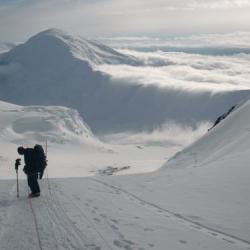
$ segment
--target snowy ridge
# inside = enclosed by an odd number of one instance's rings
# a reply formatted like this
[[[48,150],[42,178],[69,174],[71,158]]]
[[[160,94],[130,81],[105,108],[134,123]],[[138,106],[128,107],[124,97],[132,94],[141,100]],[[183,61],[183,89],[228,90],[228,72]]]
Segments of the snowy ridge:
[[[171,159],[165,165],[166,168],[171,167],[184,167],[201,166],[225,159],[231,158],[235,155],[248,153],[249,126],[250,121],[249,117],[250,109],[250,101],[248,97],[247,100],[241,102],[236,108],[226,119],[221,121],[217,126],[212,129],[200,139],[179,153],[178,153]]]
[[[72,36],[63,31],[56,29],[51,29],[40,32],[36,35],[32,37],[24,44],[16,48],[16,51],[12,52],[15,54],[20,52],[23,56],[27,55],[33,51],[40,50],[46,51],[47,49],[51,49],[51,52],[59,50],[63,53],[63,49],[71,53],[75,57],[79,59],[87,62],[93,65],[98,64],[127,64],[134,65],[138,63],[138,62],[133,56],[129,56],[122,54],[111,48],[97,41],[84,38],[77,36]],[[53,48],[50,47],[53,46]]]
[[[47,140],[50,172],[50,177],[79,177],[97,175],[107,175],[145,172],[149,172],[160,167],[163,163],[167,155],[173,155],[173,153],[180,149],[180,146],[174,145],[166,149],[165,147],[155,146],[144,148],[135,143],[131,145],[111,145],[101,142],[91,131],[89,127],[81,117],[77,111],[69,108],[57,106],[20,106],[0,101],[0,147],[4,149],[0,153],[0,171],[2,171],[0,179],[13,179],[13,161],[20,156],[16,152],[18,146],[33,147],[36,143],[45,146]],[[152,167],[152,160],[155,162]],[[22,178],[26,177],[22,173]],[[129,156],[130,161],[127,160]]]
[[[37,142],[44,142],[46,138],[51,143],[60,143],[58,144],[69,142],[74,140],[74,144],[76,141],[83,142],[90,139],[94,140],[94,137],[91,131],[76,111],[65,107],[49,106],[35,106],[23,107],[2,102],[0,102],[0,115],[1,119],[0,134],[1,138],[8,140],[12,137],[12,142],[17,143]]]
[[[204,250],[250,250],[250,202],[249,198],[250,188],[249,182],[250,174],[250,99],[240,103],[242,99],[249,95],[249,90],[215,92],[211,91],[195,91],[165,88],[154,85],[145,86],[135,82],[116,81],[103,72],[97,71],[93,65],[106,61],[102,57],[108,58],[106,50],[88,42],[81,48],[84,41],[71,38],[57,31],[46,31],[6,54],[0,57],[0,99],[11,100],[16,103],[37,104],[33,106],[20,106],[0,101],[0,223],[0,250],[24,250],[31,249],[50,250],[54,249],[67,250],[151,250]],[[94,129],[110,129],[114,131],[116,127],[124,129],[152,129],[170,121],[195,127],[199,121],[212,121],[236,104],[236,108],[230,115],[204,136],[167,162],[168,157],[181,148],[155,147],[151,145],[108,145],[101,142],[94,136],[85,121]],[[49,180],[45,177],[40,182],[42,192],[38,199],[27,200],[28,191],[25,177],[20,168],[20,198],[16,198],[16,187],[14,161],[17,156],[16,148],[21,144],[29,147],[38,142],[42,144],[48,139]],[[104,173],[111,174],[121,170],[127,173],[138,173],[135,168],[141,168],[141,174],[106,177]],[[112,56],[108,63],[116,63],[121,59]],[[40,104],[52,105],[61,104],[75,109],[58,106],[37,106]],[[164,162],[166,162],[159,171],[151,172]]]
[[[154,84],[142,84],[136,77],[119,77],[119,65],[126,66],[124,71],[129,73],[129,67],[135,71],[142,72],[144,76],[147,68],[137,66],[137,59],[131,55],[124,55],[100,43],[77,37],[73,37],[57,30],[49,30],[40,33],[30,39],[25,43],[0,56],[0,100],[21,105],[53,105],[70,107],[77,110],[95,133],[153,130],[159,128],[169,122],[195,128],[202,122],[211,122],[223,112],[240,101],[249,94],[250,89],[241,89],[216,91],[212,88],[201,89],[191,82],[191,89],[181,86],[176,83],[170,84],[165,87]],[[101,65],[113,67],[106,71]],[[115,70],[115,74],[109,73]]]
[[[77,111],[68,108],[56,106],[19,106],[0,101],[0,118],[1,122],[0,127],[0,147],[5,149],[0,154],[0,170],[2,171],[1,178],[13,178],[13,164],[14,158],[19,156],[16,151],[17,147],[21,145],[25,147],[32,147],[36,144],[40,144],[44,146],[47,140],[48,146],[49,160],[51,168],[51,174],[57,176],[65,175],[64,170],[68,173],[71,172],[73,176],[78,174],[73,171],[73,166],[79,166],[83,159],[82,152],[103,153],[107,153],[110,149],[93,135],[89,127],[82,119]],[[82,171],[80,167],[79,172],[86,174],[91,170],[83,168]],[[67,152],[67,160],[62,156],[62,152]],[[72,172],[68,168],[68,162],[71,162],[72,168]],[[85,155],[85,161],[88,166],[88,163]]]
[[[10,190],[10,193],[1,192],[3,203],[0,218],[6,226],[0,235],[2,249],[14,249],[18,247],[23,250],[40,246],[44,249],[94,249],[153,249],[162,250],[167,246],[175,250],[187,249],[236,250],[247,250],[250,246],[249,236],[250,230],[249,210],[250,204],[248,197],[250,191],[249,182],[249,149],[250,99],[239,105],[229,116],[203,137],[175,157],[160,171],[148,174],[107,177],[52,179],[51,191],[47,186],[47,182],[41,182],[43,194],[39,199],[30,201],[35,216],[31,217],[31,210],[26,199],[25,182],[21,181],[21,200],[16,200],[14,182],[0,181],[1,190]],[[37,225],[37,232],[33,229],[35,220]],[[17,233],[13,233],[21,227],[25,229]],[[29,232],[29,237],[24,237],[24,232]],[[16,243],[23,238],[22,244]],[[10,234],[15,240],[10,241]],[[22,212],[23,216],[17,216]]]

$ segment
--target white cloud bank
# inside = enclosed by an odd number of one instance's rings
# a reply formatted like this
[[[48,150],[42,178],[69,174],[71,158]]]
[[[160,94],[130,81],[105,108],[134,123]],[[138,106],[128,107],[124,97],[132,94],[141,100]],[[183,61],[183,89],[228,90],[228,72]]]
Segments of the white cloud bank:
[[[176,146],[181,148],[187,146],[204,135],[209,127],[211,127],[211,123],[207,122],[202,122],[204,123],[197,124],[196,129],[189,126],[185,126],[169,121],[168,123],[163,125],[156,129],[151,132],[131,133],[126,132],[124,133],[108,134],[101,137],[103,141],[114,144],[122,144],[129,145],[131,144],[149,146],[158,146],[171,147]]]
[[[239,54],[231,56],[213,56],[183,53],[149,52],[138,52],[130,50],[119,50],[122,52],[139,58],[145,65],[139,67],[124,65],[100,65],[98,69],[110,75],[115,79],[132,83],[136,82],[145,85],[158,85],[156,86],[172,89],[180,89],[192,92],[196,92],[211,91],[209,92],[228,91],[250,89],[250,55],[244,54]]]

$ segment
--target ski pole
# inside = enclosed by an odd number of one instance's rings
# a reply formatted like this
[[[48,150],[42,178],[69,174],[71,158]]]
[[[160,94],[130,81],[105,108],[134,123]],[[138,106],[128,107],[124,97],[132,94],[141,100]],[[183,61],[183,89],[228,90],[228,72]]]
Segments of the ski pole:
[[[17,198],[19,198],[19,184],[18,173],[18,169],[16,169],[17,183]]]
[[[15,166],[16,173],[17,179],[17,197],[19,197],[19,185],[18,172],[18,168],[21,163],[20,164],[21,159],[19,158],[20,159],[16,159]]]
[[[48,164],[46,167],[46,175],[48,187],[48,189],[51,196],[51,191],[49,177],[48,168]],[[48,147],[47,138],[45,144],[46,142],[45,147],[46,160],[48,160],[48,154],[47,149]]]

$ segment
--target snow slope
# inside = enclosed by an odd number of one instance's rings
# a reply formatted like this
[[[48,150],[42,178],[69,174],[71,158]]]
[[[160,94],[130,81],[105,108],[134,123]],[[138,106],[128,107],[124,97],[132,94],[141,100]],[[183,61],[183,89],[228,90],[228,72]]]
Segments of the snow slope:
[[[92,179],[74,179],[52,180],[50,193],[46,181],[42,182],[43,196],[38,199],[29,200],[25,197],[27,193],[26,184],[21,181],[21,196],[18,200],[15,196],[15,189],[14,182],[1,181],[1,210],[0,214],[2,225],[0,233],[1,241],[0,245],[2,250],[19,249],[42,249],[46,250],[59,249],[91,249],[95,250],[102,249],[127,249],[131,250],[154,249],[160,250],[167,249],[179,250],[186,249],[234,250],[239,249],[248,249],[249,244],[212,229],[208,229],[203,226],[181,218],[178,214],[172,213],[161,207],[118,188],[102,181]]]
[[[211,129],[208,133],[199,140],[194,143],[190,146],[179,153],[166,164],[166,167],[171,167],[172,165],[180,167],[190,166],[195,167],[203,166],[209,164],[213,162],[230,159],[241,154],[248,154],[249,132],[249,123],[250,101],[246,101],[236,106],[236,110],[222,121],[215,127]]]
[[[62,148],[67,149],[69,158],[73,157],[72,153],[80,155],[79,151],[95,151],[107,152],[109,149],[94,136],[89,128],[79,115],[77,111],[68,108],[55,106],[29,106],[25,107],[2,102],[0,102],[0,117],[1,121],[0,128],[0,144],[2,149],[0,155],[1,178],[13,178],[13,168],[14,156],[19,157],[16,151],[17,147],[21,145],[28,147],[33,147],[36,143],[44,145],[45,147],[46,139],[48,144],[48,154],[52,153],[50,148],[53,148],[53,157],[50,157],[50,165],[56,164],[61,166],[58,168],[54,170],[52,167],[52,172],[63,172],[63,167],[66,163],[64,158],[63,161],[60,156]],[[75,157],[75,164],[83,159]]]
[[[239,249],[249,249],[250,245],[250,217],[249,215],[250,203],[248,198],[250,190],[249,179],[250,175],[249,162],[250,134],[249,136],[250,112],[250,99],[242,104],[224,120],[199,140],[176,155],[164,165],[162,169],[156,172],[151,174],[132,177],[128,180],[125,176],[118,179],[113,179],[112,183],[121,190],[142,201],[147,201],[146,203],[156,209],[162,209],[165,213],[169,213],[180,219],[184,224],[188,223],[191,227],[201,231],[206,232],[217,239],[228,243],[228,248]],[[203,249],[200,245],[199,249]]]
[[[0,101],[0,146],[2,149],[0,153],[0,179],[12,179],[14,175],[13,167],[15,158],[21,157],[16,153],[17,146],[33,147],[36,143],[45,146],[47,140],[50,177],[79,177],[100,174],[106,175],[111,174],[147,172],[152,171],[160,167],[166,159],[173,155],[176,151],[180,150],[182,146],[178,145],[160,146],[143,146],[136,143],[128,145],[110,145],[102,142],[93,135],[90,129],[80,116],[78,112],[68,108],[56,106],[20,106]],[[25,178],[24,174],[20,170],[20,177]]]
[[[21,181],[20,186],[21,196],[18,200],[15,196],[16,185],[14,180],[0,180],[0,216],[1,224],[5,226],[0,228],[0,249],[96,249],[127,249],[131,250],[154,249],[161,250],[165,249],[182,250],[204,249],[215,250],[237,250],[250,248],[250,219],[249,214],[250,204],[248,196],[250,191],[249,180],[249,124],[250,100],[242,104],[224,120],[199,140],[173,158],[157,172],[147,174],[106,177],[72,178],[43,180],[41,184],[42,188],[42,195],[39,199],[27,200],[26,196],[28,191],[25,181]]]
[[[0,174],[0,249],[7,250],[87,249],[162,250],[195,250],[231,250],[250,249],[249,184],[249,148],[250,100],[243,102],[224,120],[203,137],[176,155],[159,170],[154,173],[116,176],[106,176],[111,172],[137,173],[154,170],[180,148],[146,147],[141,145],[111,146],[97,140],[84,121],[88,122],[98,132],[102,128],[114,130],[116,126],[123,129],[138,129],[154,127],[169,120],[174,120],[184,124],[195,125],[198,121],[214,119],[225,112],[233,105],[249,94],[246,90],[214,93],[209,91],[197,92],[164,89],[156,86],[140,86],[135,83],[114,82],[109,76],[95,70],[93,65],[100,62],[93,56],[97,61],[82,58],[87,54],[83,53],[80,60],[66,45],[66,38],[47,31],[38,38],[36,49],[24,54],[17,61],[18,53],[13,50],[1,57],[1,93],[3,98],[22,103],[43,103],[62,104],[79,109],[84,122],[73,109],[54,106],[19,106],[0,101]],[[16,183],[14,179],[13,165],[16,147],[24,142],[28,146],[38,142],[44,143],[45,138],[49,138],[49,177],[67,177],[59,179],[45,177],[41,182],[42,194],[40,198],[30,200],[26,198],[29,191],[25,180],[20,181],[20,198],[16,198]],[[55,46],[48,54],[41,50],[44,40],[51,46],[51,39]],[[87,95],[82,99],[82,93]],[[91,175],[95,176],[82,178]]]
[[[146,130],[151,131],[170,121],[186,126],[196,128],[199,123],[205,121],[212,121],[229,107],[233,105],[249,94],[249,89],[244,89],[216,91],[212,89],[193,91],[181,88],[177,84],[173,87],[165,87],[154,84],[145,85],[133,78],[125,77],[114,77],[113,71],[119,73],[119,66],[132,67],[134,71],[142,72],[147,75],[148,67],[142,67],[143,61],[131,55],[124,55],[98,42],[68,35],[58,30],[49,30],[40,33],[31,38],[25,43],[0,56],[0,100],[23,105],[57,105],[70,107],[77,110],[94,132],[102,133],[107,132],[139,131]],[[112,67],[106,71],[107,66]]]

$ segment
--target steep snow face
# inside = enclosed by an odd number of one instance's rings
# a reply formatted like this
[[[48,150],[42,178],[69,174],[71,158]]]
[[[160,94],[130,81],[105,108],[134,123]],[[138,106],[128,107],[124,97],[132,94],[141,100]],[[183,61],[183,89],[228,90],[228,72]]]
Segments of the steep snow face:
[[[222,161],[227,161],[231,159],[243,157],[242,160],[244,160],[244,158],[248,158],[249,150],[249,144],[250,104],[250,99],[236,106],[235,110],[230,113],[227,117],[200,139],[179,153],[178,153],[167,163],[165,165],[166,168],[173,167],[197,167],[209,165],[215,163]],[[241,162],[239,158],[239,165]]]
[[[174,87],[163,87],[156,84],[143,85],[139,80],[114,76],[99,65],[126,65],[142,71],[137,65],[141,65],[133,55],[124,55],[97,42],[81,38],[76,38],[56,30],[48,30],[33,37],[25,43],[0,56],[0,100],[23,105],[56,105],[70,107],[77,110],[94,132],[102,133],[107,132],[139,131],[146,130],[151,131],[165,124],[170,122],[196,128],[198,124],[204,121],[212,121],[231,106],[249,94],[249,90],[239,90],[214,92],[213,90],[191,91]],[[147,75],[147,66],[142,70]],[[114,70],[118,70],[115,66]]]
[[[223,248],[219,243],[226,242],[227,246],[226,249],[248,249],[250,245],[250,215],[249,217],[250,203],[249,197],[250,189],[249,181],[250,175],[250,170],[249,166],[250,158],[250,99],[241,104],[225,119],[199,140],[179,153],[164,165],[163,168],[153,173],[143,175],[131,176],[124,176],[106,181],[106,184],[117,188],[121,191],[149,206],[162,214],[170,213],[165,217],[182,221],[183,228],[189,227],[191,232],[196,228],[198,232],[202,232],[216,238],[216,242],[214,246],[208,247],[208,249]],[[199,246],[190,249],[201,249],[204,247]]]
[[[156,173],[159,182],[163,181],[164,177],[159,176],[166,176],[168,171],[172,171],[177,173],[175,185],[170,188],[170,192],[179,185],[182,185],[183,190],[182,199],[182,203],[189,204],[186,208],[186,213],[190,213],[191,211],[195,211],[196,215],[202,218],[209,218],[210,224],[215,225],[220,225],[223,230],[248,241],[250,233],[250,219],[249,215],[250,203],[248,198],[250,190],[249,180],[250,174],[249,162],[250,160],[250,130],[249,126],[250,122],[250,101],[248,97],[248,100],[239,105],[230,115],[200,139],[168,161],[161,170]],[[188,194],[193,190],[197,190],[193,196],[188,198]],[[179,192],[175,190],[173,194],[178,196]]]
[[[171,210],[177,212],[183,217],[207,226],[211,228],[216,228],[221,232],[225,232],[246,242],[249,248],[250,222],[249,212],[250,206],[249,198],[250,188],[249,182],[250,172],[249,164],[250,158],[250,131],[249,127],[250,121],[250,99],[240,105],[225,119],[200,139],[168,161],[161,170],[146,178],[153,182],[150,188],[157,191],[157,198],[159,206],[166,206]],[[153,198],[153,193],[144,190],[144,196]],[[135,181],[141,183],[141,179]]]

